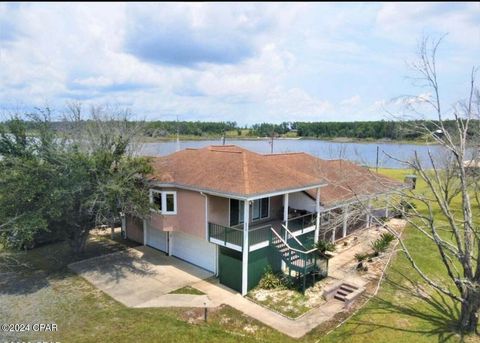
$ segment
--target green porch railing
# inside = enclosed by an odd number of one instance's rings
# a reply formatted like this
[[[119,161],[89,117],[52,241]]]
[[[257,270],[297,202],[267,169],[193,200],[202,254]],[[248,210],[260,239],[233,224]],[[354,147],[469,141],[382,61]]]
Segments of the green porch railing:
[[[224,243],[225,247],[229,243],[238,246],[243,247],[243,230],[235,228],[225,226],[213,223],[209,223],[209,239],[213,238]]]
[[[229,227],[213,223],[209,223],[209,239],[213,238],[214,239],[221,242],[225,247],[229,243],[243,248],[243,229],[233,227]],[[261,243],[265,243],[269,244],[271,239],[271,234],[270,230],[272,226],[269,224],[249,230],[249,247]]]
[[[272,226],[269,224],[263,226],[249,230],[249,244],[250,248],[253,245],[261,243],[268,242],[268,245],[271,239],[271,232],[270,230]]]
[[[309,213],[304,215],[293,218],[288,220],[288,229],[293,232],[297,231],[301,231],[308,227],[315,226],[316,224],[316,213]]]

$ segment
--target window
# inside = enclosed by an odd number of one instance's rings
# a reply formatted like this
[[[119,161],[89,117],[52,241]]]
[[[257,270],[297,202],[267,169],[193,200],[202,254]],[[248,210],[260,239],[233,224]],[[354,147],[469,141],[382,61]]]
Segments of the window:
[[[174,194],[172,193],[166,193],[166,211],[169,212],[175,212],[175,203]]]
[[[151,189],[150,192],[150,202],[153,206],[153,210],[159,213],[164,214],[176,214],[176,192],[170,191],[163,191]]]
[[[252,220],[256,220],[269,217],[269,198],[261,198],[263,199],[254,200],[252,206]]]
[[[254,200],[251,204],[252,208],[251,213],[252,221],[258,220],[264,218],[269,218],[269,198],[261,198],[263,199]],[[230,199],[230,226],[234,226],[240,224],[244,222],[244,201],[240,201],[235,199]]]
[[[244,222],[244,201],[240,201],[235,199],[230,199],[230,226],[234,226],[240,224]]]
[[[161,212],[162,210],[162,194],[160,191],[150,190],[150,202],[152,203],[155,210]]]

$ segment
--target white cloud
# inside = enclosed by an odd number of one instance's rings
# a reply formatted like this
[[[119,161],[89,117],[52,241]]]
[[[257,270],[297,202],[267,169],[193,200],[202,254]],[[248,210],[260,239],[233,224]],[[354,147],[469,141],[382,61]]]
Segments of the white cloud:
[[[443,64],[455,69],[455,75],[470,70],[470,63],[478,58],[478,28],[479,4],[463,4],[452,8],[425,4],[240,4],[127,4],[119,3],[11,4],[1,3],[0,11],[0,107],[11,107],[21,103],[27,106],[41,106],[47,103],[60,109],[68,99],[77,99],[87,102],[118,103],[129,107],[141,117],[160,119],[180,115],[183,119],[236,120],[242,124],[262,121],[367,119],[374,111],[376,98],[389,99],[399,94],[414,93],[403,81],[403,58],[407,53],[413,55],[411,42],[420,37],[424,29],[435,31],[450,30],[453,43],[458,45],[470,41],[470,47],[450,53]],[[141,54],[151,52],[141,35],[152,31],[149,44],[171,42],[155,53],[160,60],[152,61]],[[459,80],[446,75],[446,94],[458,94]],[[126,48],[128,41],[145,49],[142,53]],[[185,63],[168,63],[165,58],[175,59],[182,52]]]

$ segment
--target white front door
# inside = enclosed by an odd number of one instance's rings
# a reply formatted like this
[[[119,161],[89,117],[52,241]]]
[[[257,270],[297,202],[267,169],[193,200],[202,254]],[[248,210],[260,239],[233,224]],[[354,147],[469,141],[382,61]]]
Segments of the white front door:
[[[216,246],[202,238],[180,232],[171,232],[170,237],[170,242],[171,248],[170,252],[172,255],[210,271],[215,273],[216,261]]]
[[[158,229],[153,228],[148,225],[147,226],[147,239],[146,243],[147,245],[160,250],[164,252],[167,252],[167,232],[162,231]]]

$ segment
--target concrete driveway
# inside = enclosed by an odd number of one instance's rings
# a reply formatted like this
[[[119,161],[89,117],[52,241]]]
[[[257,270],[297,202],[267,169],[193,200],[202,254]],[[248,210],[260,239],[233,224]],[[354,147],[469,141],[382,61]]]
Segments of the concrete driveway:
[[[123,304],[130,307],[144,307],[159,306],[166,302],[172,302],[180,306],[184,303],[191,306],[194,301],[199,307],[210,300],[206,296],[194,296],[167,294],[172,291],[192,284],[213,276],[212,273],[173,257],[167,256],[163,253],[146,246],[142,246],[70,264],[69,268],[112,297]]]

